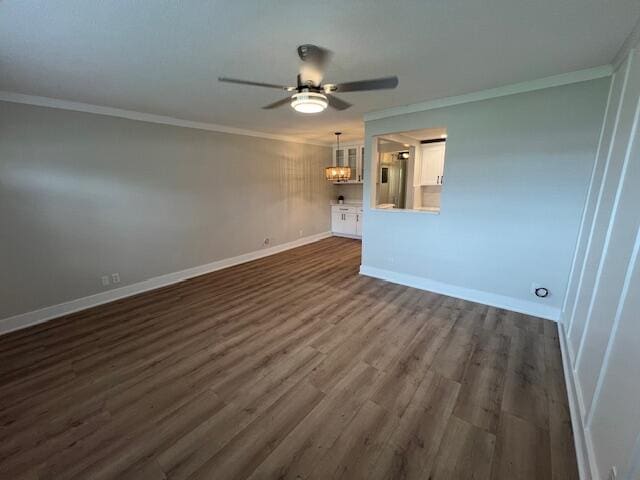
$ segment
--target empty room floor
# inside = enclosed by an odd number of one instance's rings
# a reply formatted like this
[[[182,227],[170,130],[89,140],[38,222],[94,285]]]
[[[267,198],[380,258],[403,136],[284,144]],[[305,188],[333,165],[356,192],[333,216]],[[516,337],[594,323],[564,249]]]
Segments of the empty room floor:
[[[557,331],[552,322],[360,276],[360,242],[335,237],[89,310],[0,337],[0,478],[5,479],[282,479],[578,479]]]

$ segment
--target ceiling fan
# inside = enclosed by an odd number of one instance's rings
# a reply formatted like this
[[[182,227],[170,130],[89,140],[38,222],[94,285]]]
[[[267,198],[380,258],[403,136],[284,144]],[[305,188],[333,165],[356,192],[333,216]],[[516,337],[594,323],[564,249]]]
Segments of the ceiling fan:
[[[297,111],[303,113],[318,113],[324,111],[329,106],[338,110],[344,110],[352,106],[351,104],[332,95],[336,92],[349,92],[388,89],[396,88],[398,84],[398,78],[394,76],[334,84],[322,82],[324,75],[323,71],[331,56],[331,52],[324,48],[308,44],[298,46],[297,52],[303,64],[297,76],[296,86],[288,86],[223,77],[217,79],[222,82],[279,89],[289,92],[297,92],[290,96],[262,107],[264,109],[273,109],[289,103]]]

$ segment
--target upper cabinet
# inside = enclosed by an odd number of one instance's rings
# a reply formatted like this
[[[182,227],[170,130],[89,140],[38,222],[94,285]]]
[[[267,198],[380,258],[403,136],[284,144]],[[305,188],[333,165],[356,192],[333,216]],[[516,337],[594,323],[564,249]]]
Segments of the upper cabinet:
[[[348,144],[342,145],[338,148],[334,147],[333,152],[333,166],[347,166],[351,168],[351,178],[346,182],[335,182],[338,183],[361,183],[363,182],[364,146],[360,143],[355,144]]]
[[[414,186],[422,186],[443,185],[444,165],[446,142],[437,142],[433,143],[421,144],[420,158],[416,166],[416,172]]]

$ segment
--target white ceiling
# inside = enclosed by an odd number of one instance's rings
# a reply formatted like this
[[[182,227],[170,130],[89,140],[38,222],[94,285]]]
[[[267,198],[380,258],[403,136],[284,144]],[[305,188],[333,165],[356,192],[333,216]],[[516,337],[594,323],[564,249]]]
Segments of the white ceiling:
[[[335,129],[345,131],[344,140],[362,135],[363,112],[476,91],[610,63],[640,15],[639,0],[418,0],[414,1],[326,0],[307,2],[285,0],[187,1],[153,0],[65,1],[0,0],[0,90],[57,98],[298,137],[310,140],[332,142]],[[303,116],[286,107],[270,112],[259,108],[284,96],[282,91],[217,83],[217,77],[222,75],[291,85],[299,67],[296,46],[312,42],[335,51],[325,79],[333,83],[397,74],[400,82],[397,90],[366,93],[345,93],[340,96],[355,106],[343,112],[329,110],[316,116]]]

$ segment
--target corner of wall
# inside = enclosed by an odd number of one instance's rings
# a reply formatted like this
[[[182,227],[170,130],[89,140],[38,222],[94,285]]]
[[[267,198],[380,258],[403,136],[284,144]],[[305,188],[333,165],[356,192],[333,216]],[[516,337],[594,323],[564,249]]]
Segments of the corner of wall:
[[[73,313],[166,286],[184,281],[191,278],[268,256],[330,237],[332,232],[325,232],[301,238],[297,240],[257,251],[176,272],[171,273],[152,278],[116,289],[76,299],[59,304],[5,318],[0,320],[0,335],[5,334],[39,324]]]
[[[558,322],[561,309],[542,305],[532,302],[515,298],[449,284],[422,277],[392,271],[362,264],[360,268],[360,274],[419,289],[428,291],[494,307],[509,310]]]

